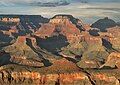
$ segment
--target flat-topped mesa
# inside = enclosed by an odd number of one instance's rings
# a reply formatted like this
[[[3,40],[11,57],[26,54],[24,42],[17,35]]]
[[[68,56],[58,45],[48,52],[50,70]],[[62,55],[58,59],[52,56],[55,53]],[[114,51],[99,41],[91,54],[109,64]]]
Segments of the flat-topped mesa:
[[[49,22],[53,24],[63,24],[67,25],[71,23],[76,24],[74,25],[81,24],[82,24],[82,21],[73,17],[72,15],[56,15],[52,18],[51,18]]]
[[[86,30],[84,29],[82,21],[79,19],[75,18],[71,15],[55,15],[54,17],[50,19],[49,23],[50,23],[58,25],[65,25],[69,27],[70,26],[75,27],[81,31],[82,31]]]
[[[50,23],[57,24],[68,24],[66,23],[70,21],[70,17],[73,17],[69,15],[58,15],[54,16],[54,17],[50,19]]]

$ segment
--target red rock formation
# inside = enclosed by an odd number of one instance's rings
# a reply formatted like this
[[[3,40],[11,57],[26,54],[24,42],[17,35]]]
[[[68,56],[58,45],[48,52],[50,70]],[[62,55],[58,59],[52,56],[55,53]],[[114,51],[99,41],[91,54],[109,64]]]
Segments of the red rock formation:
[[[88,85],[92,85],[87,76],[85,76],[87,75],[81,72],[77,73],[72,73],[68,74],[70,73],[60,74],[51,74],[43,75],[38,72],[31,72],[25,71],[27,72],[23,71],[25,72],[13,72],[11,73],[11,77],[12,77],[14,81],[22,80],[24,77],[24,81],[22,82],[20,83],[24,83],[25,80],[30,79],[34,80],[33,81],[32,83],[39,85],[39,84],[52,85],[61,84],[59,85],[73,84],[71,85],[75,84],[79,84],[84,85],[84,84]],[[9,74],[4,71],[2,77],[5,77],[2,79],[6,79],[8,75]]]
[[[66,16],[57,16],[55,17],[49,20],[51,21],[47,24],[42,25],[42,27],[38,30],[40,31],[38,31],[34,34],[40,37],[45,38],[47,36],[48,37],[52,36],[57,33],[60,34],[62,34],[67,37],[67,39],[71,42],[77,40],[79,40],[80,35],[80,31],[79,28],[77,28],[75,24],[72,23],[72,21],[70,21],[70,18]]]
[[[45,38],[47,35],[48,37],[51,36],[54,31],[55,27],[54,25],[50,24],[43,24],[39,30],[37,31],[36,31],[35,35],[39,36],[43,38]]]
[[[16,41],[17,44],[25,42],[26,44],[25,40],[26,41],[27,36],[19,36],[17,39],[17,43]]]
[[[102,68],[104,66],[109,66],[113,68],[113,67],[118,66],[116,67],[120,68],[119,65],[120,67],[120,53],[112,52],[114,53],[112,53],[109,55],[105,64],[100,67]]]
[[[60,74],[60,84],[63,85],[72,84],[70,85],[75,84],[81,84],[81,85],[85,83],[85,80],[88,85],[91,85],[90,81],[87,80],[89,80],[87,76],[84,75],[86,74],[80,73],[73,73],[69,74]],[[81,82],[82,80],[83,82],[84,83]]]
[[[101,37],[97,36],[99,37],[96,36],[93,36],[88,33],[90,32],[84,31],[86,32],[82,32],[80,38],[81,36],[81,41],[85,41],[89,44],[97,44],[102,45],[102,42]]]
[[[112,85],[119,85],[120,84],[118,79],[114,76],[108,76],[105,74],[97,73],[99,74],[94,74],[94,77],[93,77],[97,82],[98,84],[98,80],[100,82],[100,81],[104,81],[104,84],[111,84],[112,82]],[[99,84],[100,84],[101,83],[99,83]]]
[[[53,64],[54,65],[50,66],[47,68],[49,72],[47,73],[51,72],[52,73],[61,73],[72,72],[76,72],[80,70],[75,64],[65,59],[58,59],[60,60],[56,60],[52,62]]]

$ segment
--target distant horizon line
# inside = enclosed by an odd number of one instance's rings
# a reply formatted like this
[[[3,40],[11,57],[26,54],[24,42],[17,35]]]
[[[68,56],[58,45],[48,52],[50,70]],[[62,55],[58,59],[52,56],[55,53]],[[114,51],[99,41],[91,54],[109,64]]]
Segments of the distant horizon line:
[[[72,14],[54,14],[53,16],[49,16],[49,17],[45,15],[37,14],[0,14],[0,16],[40,16],[46,18],[52,18],[57,15],[69,15],[67,16],[71,15],[76,18],[80,18],[78,17],[77,17]],[[105,18],[106,17],[111,18],[109,16],[105,16],[100,18]],[[83,17],[85,17],[84,15]],[[80,17],[81,17],[81,16],[80,15]]]

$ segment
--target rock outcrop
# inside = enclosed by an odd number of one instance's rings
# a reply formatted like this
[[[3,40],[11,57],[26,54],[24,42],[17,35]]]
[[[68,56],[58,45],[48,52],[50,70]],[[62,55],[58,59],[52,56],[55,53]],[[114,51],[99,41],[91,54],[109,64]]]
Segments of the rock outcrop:
[[[3,84],[3,83],[5,84],[9,84],[13,85],[15,84],[19,84],[20,81],[22,84],[34,84],[38,85],[42,84],[49,85],[62,85],[71,84],[71,85],[75,84],[76,85],[76,84],[85,85],[83,84],[88,85],[92,85],[91,82],[90,82],[88,77],[83,73],[82,72],[78,73],[72,73],[68,74],[70,73],[60,74],[51,74],[43,75],[37,72],[26,72],[28,71],[24,72],[13,72],[10,74],[4,71],[1,73],[0,74],[2,74],[0,80],[1,78],[1,82],[0,83]],[[8,78],[9,75],[9,80]]]
[[[8,84],[13,85],[22,83],[23,85],[30,84],[34,84],[39,85],[43,84],[48,85],[75,85],[73,84],[78,85],[76,84],[85,85],[118,85],[120,84],[119,79],[120,79],[118,75],[119,75],[119,74],[118,70],[112,70],[114,71],[110,70],[109,71],[107,70],[95,70],[91,72],[91,70],[89,70],[87,71],[91,73],[89,75],[85,73],[80,71],[78,72],[67,73],[63,73],[55,74],[57,73],[51,74],[41,74],[41,73],[37,71],[33,72],[25,71],[16,71],[8,72],[10,71],[5,71],[5,69],[1,68],[0,73],[0,84]],[[111,72],[111,74],[109,73],[107,72]],[[116,74],[117,72],[117,76]]]
[[[6,53],[10,53],[11,56],[10,61],[14,63],[18,63],[17,64],[30,66],[39,67],[43,66],[45,65],[41,62],[42,58],[40,58],[40,56],[36,53],[35,53],[33,49],[27,45],[27,39],[26,41],[27,38],[31,39],[31,43],[32,41],[34,45],[36,43],[35,39],[36,41],[36,39],[30,37],[30,38],[26,36],[19,36],[14,44],[11,45],[4,48],[4,49]]]
[[[80,33],[80,29],[82,29],[82,25],[80,21],[79,20],[74,18],[73,16],[69,15],[58,15],[54,16],[54,17],[50,19],[49,23],[47,24],[41,25],[43,26],[39,29],[40,30],[36,32],[35,35],[36,35],[43,38],[52,36],[61,34],[65,36],[66,36],[69,41],[70,42],[74,42],[74,41],[79,39],[80,35],[79,37]],[[78,27],[80,24],[80,28]]]
[[[112,68],[116,68],[114,67],[120,68],[120,53],[112,52],[114,53],[112,53],[108,56],[107,60],[104,65],[101,66],[101,68],[105,66],[108,66]]]
[[[96,82],[96,85],[119,85],[120,84],[119,80],[120,79],[116,77],[118,76],[114,75],[116,76],[108,74],[107,71],[105,72],[98,72],[92,73],[93,75],[92,76],[93,80],[97,81]]]

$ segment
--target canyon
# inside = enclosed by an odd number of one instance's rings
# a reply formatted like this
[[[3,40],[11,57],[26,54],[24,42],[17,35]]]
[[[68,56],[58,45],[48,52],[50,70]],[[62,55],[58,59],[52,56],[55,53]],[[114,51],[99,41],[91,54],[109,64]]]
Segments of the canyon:
[[[43,17],[39,15],[0,15],[0,85],[20,85],[18,84],[27,85],[83,85],[119,85],[120,83],[120,30],[120,26],[113,20],[106,17],[97,21],[91,25],[85,23],[81,20],[76,18],[71,15],[66,15],[60,14],[48,19]]]

